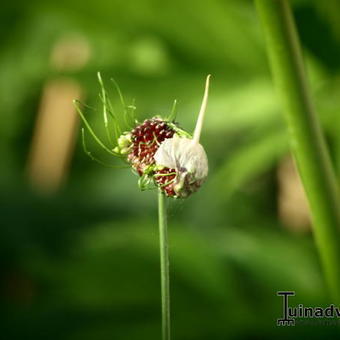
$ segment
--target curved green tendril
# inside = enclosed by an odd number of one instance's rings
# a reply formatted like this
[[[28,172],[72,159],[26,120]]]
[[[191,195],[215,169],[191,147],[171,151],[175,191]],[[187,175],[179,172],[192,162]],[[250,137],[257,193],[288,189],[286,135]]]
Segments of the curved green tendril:
[[[114,152],[107,147],[98,137],[94,132],[89,123],[82,112],[79,106],[81,104],[78,100],[74,100],[73,102],[75,106],[77,111],[81,118],[85,126],[93,138],[97,143],[100,146],[107,152],[112,155],[117,156],[121,156],[121,155]]]
[[[123,110],[124,116],[123,114],[124,121],[127,126],[130,126],[131,124],[128,120],[128,112],[126,103],[124,97],[118,84],[113,77],[112,79],[111,77],[111,81],[113,82],[115,88],[118,93],[121,102],[122,108],[123,106]]]
[[[85,137],[85,132],[84,128],[81,129],[82,137],[82,143],[83,149],[87,156],[89,156],[91,160],[92,160],[106,167],[118,169],[128,168],[130,166],[117,166],[106,163],[102,161],[97,158],[88,150]]]
[[[177,114],[177,99],[175,99],[173,104],[172,107],[170,114],[167,119],[168,121],[172,122],[176,120]]]
[[[165,187],[171,184],[176,180],[174,179],[173,179],[157,187],[161,188]]]
[[[170,172],[172,173],[162,174],[154,174],[154,177],[158,176],[157,177],[163,176],[163,177],[167,176],[176,175],[176,172]]]
[[[104,125],[108,139],[111,145],[112,144],[113,144],[112,138],[109,130],[108,117],[107,109],[107,105],[106,100],[107,96],[103,82],[100,72],[98,72],[97,74],[99,85],[100,83],[101,91],[101,98],[103,105],[103,115]]]

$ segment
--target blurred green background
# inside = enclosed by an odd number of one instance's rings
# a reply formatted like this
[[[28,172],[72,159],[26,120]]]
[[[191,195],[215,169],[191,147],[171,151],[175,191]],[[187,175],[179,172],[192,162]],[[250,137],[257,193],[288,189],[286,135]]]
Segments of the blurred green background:
[[[200,191],[188,199],[169,202],[172,322],[173,340],[267,339],[335,337],[337,329],[330,326],[276,327],[276,319],[281,316],[281,299],[275,295],[277,290],[294,290],[297,296],[291,299],[293,306],[301,303],[311,306],[330,304],[324,285],[305,206],[294,169],[289,161],[286,128],[270,77],[261,30],[252,1],[237,0],[185,1],[129,0],[98,1],[61,0],[54,2],[34,0],[5,2],[0,13],[0,92],[1,114],[0,133],[1,315],[1,338],[6,339],[112,339],[123,340],[160,339],[160,283],[156,191],[139,192],[137,178],[128,170],[105,168],[90,160],[83,152],[79,135],[74,135],[75,145],[63,146],[64,137],[59,133],[70,127],[79,131],[79,126],[64,117],[61,126],[47,123],[41,127],[52,139],[32,141],[37,133],[37,116],[54,111],[61,115],[65,111],[60,103],[64,100],[72,112],[72,94],[81,93],[82,101],[94,108],[86,112],[100,135],[104,136],[96,72],[100,70],[116,106],[120,103],[108,79],[115,77],[128,101],[136,98],[137,114],[141,120],[156,114],[169,114],[174,98],[178,99],[178,120],[184,129],[193,130],[200,104],[206,74],[212,73],[210,98],[201,143],[205,146],[210,164],[210,176]],[[340,6],[338,1],[301,1],[293,1],[293,7],[304,50],[314,96],[338,175],[340,170]],[[50,144],[67,151],[69,160],[62,169],[62,180],[58,182],[43,165],[57,160]],[[118,165],[91,141],[88,148],[100,158]],[[30,156],[40,143],[48,147],[35,160]]]

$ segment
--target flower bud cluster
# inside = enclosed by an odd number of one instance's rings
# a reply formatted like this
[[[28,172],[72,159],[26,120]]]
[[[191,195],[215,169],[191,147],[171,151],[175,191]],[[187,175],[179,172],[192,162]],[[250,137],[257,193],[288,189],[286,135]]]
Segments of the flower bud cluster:
[[[206,178],[208,171],[208,164],[206,155],[203,148],[199,143],[194,141],[189,134],[182,130],[175,124],[164,120],[158,117],[145,120],[142,124],[137,125],[132,131],[126,132],[119,137],[118,144],[114,151],[127,156],[127,160],[142,179],[140,182],[143,185],[152,183],[162,190],[168,197],[184,198],[197,191]]]

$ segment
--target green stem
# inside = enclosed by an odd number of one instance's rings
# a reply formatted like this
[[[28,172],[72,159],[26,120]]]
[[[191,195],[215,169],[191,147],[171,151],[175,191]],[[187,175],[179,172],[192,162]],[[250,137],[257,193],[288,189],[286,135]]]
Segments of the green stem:
[[[274,81],[281,99],[288,123],[292,150],[304,187],[309,203],[311,212],[315,239],[328,286],[335,303],[340,303],[340,268],[338,264],[340,257],[340,239],[339,235],[340,225],[340,202],[336,178],[334,173],[325,141],[311,97],[305,74],[301,49],[291,10],[287,0],[255,0],[257,9],[263,28]]]
[[[170,340],[170,297],[169,274],[169,259],[168,242],[167,219],[166,197],[159,189],[158,196],[159,227],[160,247],[160,254],[161,276],[161,289],[162,311],[162,340]]]

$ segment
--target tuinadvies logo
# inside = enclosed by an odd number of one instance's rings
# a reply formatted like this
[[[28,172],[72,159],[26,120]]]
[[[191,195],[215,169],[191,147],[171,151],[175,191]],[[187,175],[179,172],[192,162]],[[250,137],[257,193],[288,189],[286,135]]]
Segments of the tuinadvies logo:
[[[302,304],[294,307],[289,306],[289,296],[295,296],[295,291],[278,291],[276,296],[282,296],[283,308],[283,313],[282,317],[277,319],[277,326],[295,326],[296,319],[322,318],[336,319],[336,320],[340,319],[340,308],[335,306],[332,304],[326,307],[307,307]]]

